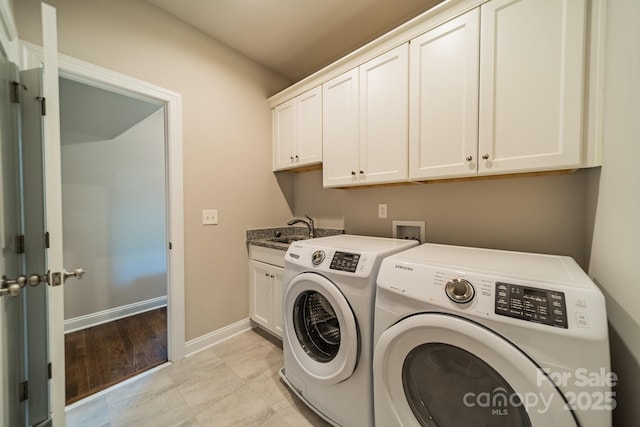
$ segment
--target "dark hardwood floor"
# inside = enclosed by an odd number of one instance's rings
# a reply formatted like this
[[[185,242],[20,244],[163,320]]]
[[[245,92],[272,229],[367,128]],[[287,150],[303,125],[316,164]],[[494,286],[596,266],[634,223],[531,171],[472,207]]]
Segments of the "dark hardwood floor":
[[[66,397],[67,405],[141,373],[167,361],[167,324],[166,307],[164,307],[87,329],[70,333],[65,335]]]

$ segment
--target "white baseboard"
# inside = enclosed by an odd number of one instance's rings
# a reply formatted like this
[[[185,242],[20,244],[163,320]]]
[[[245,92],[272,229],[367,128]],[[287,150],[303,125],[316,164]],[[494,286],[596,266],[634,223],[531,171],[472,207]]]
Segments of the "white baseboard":
[[[229,325],[207,334],[186,342],[185,345],[185,355],[188,357],[198,352],[206,349],[233,336],[253,328],[250,318],[246,318],[235,323]]]
[[[95,326],[122,318],[138,314],[158,308],[162,307],[167,305],[167,296],[155,298],[106,310],[65,320],[64,325],[65,334]]]

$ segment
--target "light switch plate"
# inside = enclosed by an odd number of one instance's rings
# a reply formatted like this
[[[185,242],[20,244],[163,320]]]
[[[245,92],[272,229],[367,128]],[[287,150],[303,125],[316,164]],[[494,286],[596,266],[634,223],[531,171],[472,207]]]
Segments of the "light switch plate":
[[[202,213],[202,221],[203,225],[217,225],[218,223],[218,210],[203,210]]]
[[[378,204],[378,218],[382,219],[387,218],[387,204]]]

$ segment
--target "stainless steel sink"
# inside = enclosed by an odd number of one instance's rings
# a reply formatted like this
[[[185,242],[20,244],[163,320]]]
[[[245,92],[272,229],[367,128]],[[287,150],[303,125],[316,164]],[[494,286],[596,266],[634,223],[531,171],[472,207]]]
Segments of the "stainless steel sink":
[[[281,237],[277,237],[266,239],[267,241],[277,243],[289,244],[293,242],[306,239],[306,237],[300,236],[283,236]]]

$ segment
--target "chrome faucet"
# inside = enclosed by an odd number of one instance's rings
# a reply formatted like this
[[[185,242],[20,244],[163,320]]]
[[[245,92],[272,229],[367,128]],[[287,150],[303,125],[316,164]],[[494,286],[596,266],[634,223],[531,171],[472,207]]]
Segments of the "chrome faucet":
[[[308,228],[309,232],[309,238],[312,239],[315,237],[315,229],[314,220],[310,217],[307,215],[304,216],[308,219],[307,220],[296,218],[293,219],[287,223],[290,226],[295,225],[293,224],[301,223],[305,224]]]

